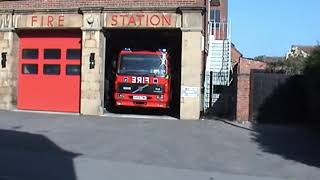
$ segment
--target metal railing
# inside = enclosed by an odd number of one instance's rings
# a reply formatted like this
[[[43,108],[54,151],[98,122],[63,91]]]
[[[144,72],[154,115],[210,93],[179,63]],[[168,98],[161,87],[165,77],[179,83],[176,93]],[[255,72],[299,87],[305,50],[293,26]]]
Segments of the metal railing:
[[[230,26],[231,23],[221,22],[210,21],[209,24],[209,34],[213,35],[215,40],[220,40],[231,39],[230,34],[231,36],[230,29],[231,29]]]
[[[214,90],[215,86],[229,86],[232,81],[232,75],[231,50],[231,37],[230,24],[232,23],[210,21],[208,25],[208,32],[209,36],[208,41],[208,56],[206,64],[204,87],[204,98],[203,103],[204,101],[203,107],[205,112],[215,104],[217,100],[220,96],[220,93]]]

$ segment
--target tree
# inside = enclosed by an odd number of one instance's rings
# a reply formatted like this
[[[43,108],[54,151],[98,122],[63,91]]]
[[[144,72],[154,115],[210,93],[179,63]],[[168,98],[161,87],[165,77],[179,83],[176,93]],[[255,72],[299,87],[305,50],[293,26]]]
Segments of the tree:
[[[308,109],[306,113],[307,116],[311,123],[312,122],[318,124],[318,126],[314,126],[320,128],[320,122],[318,116],[319,116],[320,98],[320,93],[319,95],[320,89],[320,46],[317,46],[312,52],[308,58],[307,59],[305,65],[304,73],[305,77],[305,87],[307,94],[307,101],[306,99]]]
[[[320,75],[320,46],[317,46],[312,52],[308,58],[306,60],[304,72],[307,76]]]
[[[265,55],[261,55],[253,58],[255,59],[253,60],[258,61],[265,61],[263,60],[267,57]]]
[[[296,57],[291,57],[287,59],[283,58],[278,60],[279,61],[270,62],[268,63],[267,70],[268,72],[277,73],[291,74],[292,75],[298,74],[302,74],[304,69],[305,69],[305,63],[306,59],[304,57],[300,56]]]

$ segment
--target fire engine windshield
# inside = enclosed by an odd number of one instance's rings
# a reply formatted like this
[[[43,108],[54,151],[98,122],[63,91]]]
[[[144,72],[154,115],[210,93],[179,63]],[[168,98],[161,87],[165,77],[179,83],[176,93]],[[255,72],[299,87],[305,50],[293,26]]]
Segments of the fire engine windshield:
[[[120,63],[118,71],[118,74],[131,75],[131,74],[136,75],[148,75],[165,76],[166,74],[166,62],[162,60],[160,55],[156,55],[136,54],[128,54],[126,55],[122,55],[120,59]]]

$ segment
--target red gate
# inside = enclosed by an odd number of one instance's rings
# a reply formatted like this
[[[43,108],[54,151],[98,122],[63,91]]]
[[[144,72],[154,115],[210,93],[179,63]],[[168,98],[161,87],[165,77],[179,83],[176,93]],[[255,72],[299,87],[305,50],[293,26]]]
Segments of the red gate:
[[[25,34],[20,36],[20,42],[18,78],[18,109],[51,111],[70,112],[80,112],[80,85],[81,63],[81,34],[66,34],[56,33],[54,34],[50,33],[42,33],[44,36],[32,34]],[[46,36],[48,34],[51,36]]]

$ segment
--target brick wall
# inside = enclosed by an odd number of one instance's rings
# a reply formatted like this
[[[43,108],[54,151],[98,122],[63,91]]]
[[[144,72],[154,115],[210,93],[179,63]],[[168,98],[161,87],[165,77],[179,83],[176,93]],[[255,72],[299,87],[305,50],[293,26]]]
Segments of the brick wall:
[[[137,7],[177,7],[204,6],[204,0],[146,0],[91,0],[22,0],[18,1],[0,1],[0,9],[44,9],[65,8],[69,8],[90,7],[99,7],[114,8]]]
[[[222,23],[218,26],[214,27],[214,34],[216,39],[221,40],[226,39],[228,34],[228,0],[220,0],[220,3],[215,3],[218,1],[211,1],[211,10],[217,11],[215,10],[220,10],[220,19],[218,23]],[[212,13],[212,12],[213,11],[209,12]]]
[[[211,1],[211,8],[214,9],[220,9],[221,14],[220,15],[220,21],[223,22],[228,22],[228,0],[220,0],[220,3],[215,3],[218,1]]]
[[[220,6],[221,12],[220,19],[221,17],[221,22],[228,22],[228,0],[221,0]]]
[[[261,70],[266,69],[266,63],[257,61],[250,60],[245,58],[240,58],[240,62],[239,63],[237,73],[238,71],[237,78],[237,100],[236,115],[236,119],[239,121],[248,121],[249,119],[250,98],[250,74],[252,70]]]

